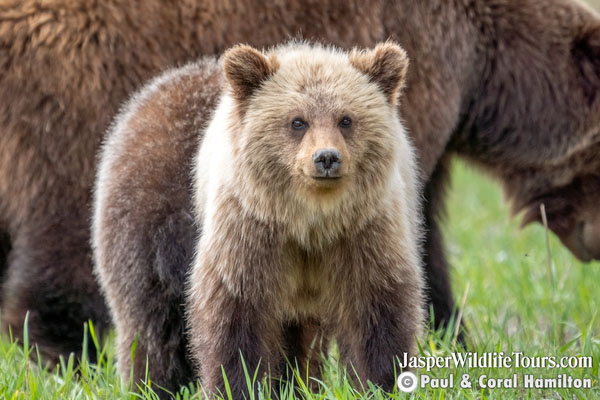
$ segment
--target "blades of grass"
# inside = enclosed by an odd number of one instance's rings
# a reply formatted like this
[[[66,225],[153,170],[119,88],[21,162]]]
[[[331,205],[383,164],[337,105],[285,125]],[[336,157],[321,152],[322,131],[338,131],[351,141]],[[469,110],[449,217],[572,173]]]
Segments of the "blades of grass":
[[[353,364],[350,364],[350,365],[355,377],[357,377],[357,379],[360,385],[360,389],[363,393],[365,390],[365,389],[364,385],[357,372]]]
[[[63,377],[64,380],[67,381],[71,379],[75,376],[75,356],[72,354],[70,354],[66,364],[63,363],[65,366]],[[65,360],[61,356],[61,361]]]
[[[227,397],[228,400],[233,400],[233,398],[230,386],[224,369],[223,366],[221,366],[223,379],[224,383],[224,386]]]
[[[552,255],[550,245],[550,240],[548,224],[545,206],[544,202],[540,206],[540,210],[542,218],[543,225],[545,229],[545,239],[547,262],[548,272],[552,289],[554,294],[555,285],[554,270],[552,260]]]
[[[30,350],[29,346],[28,327],[29,315],[29,311],[28,311],[25,316],[24,322],[23,333],[23,344],[24,356],[24,360],[27,364],[29,357]]]
[[[596,310],[586,328],[584,342],[583,340],[582,348],[584,354],[592,354],[592,347],[593,329],[596,317],[597,317],[598,313],[598,311]]]
[[[93,322],[90,320],[88,320],[88,324],[90,336],[95,347],[97,358],[97,365],[101,365],[103,361],[103,359],[105,352],[105,348],[101,347],[96,333],[95,330]]]
[[[456,342],[458,337],[461,325],[463,313],[470,287],[470,281],[468,281],[464,292],[461,300],[460,307],[458,311],[458,315],[456,319],[455,328],[452,340],[452,345],[453,349],[456,345]]]
[[[41,355],[39,351],[39,348],[36,343],[36,345],[34,345],[35,353],[36,354],[37,366],[38,367],[40,371],[46,371],[47,369],[43,364],[42,356]]]
[[[456,304],[452,313],[446,324],[442,329],[442,341],[444,344],[444,348],[450,345],[454,336],[454,328],[457,323],[456,319],[458,310]]]
[[[90,385],[88,385],[84,380],[83,385],[83,389],[85,392],[87,396],[87,398],[91,399],[94,398],[92,389]]]
[[[130,357],[131,361],[130,373],[128,385],[128,388],[132,388],[134,383],[134,375],[135,355],[139,339],[139,333],[137,333],[135,338],[131,347],[131,353]]]
[[[59,371],[61,371],[64,379],[67,373],[67,364],[66,364],[63,356],[61,355],[59,358]]]
[[[87,362],[89,360],[88,357],[88,323],[84,323],[83,326],[84,330],[83,331],[83,336],[82,353],[80,358],[80,362],[83,363]]]
[[[421,341],[420,339],[417,339],[417,345],[418,351],[420,355],[425,355],[424,350],[422,346]]]
[[[27,375],[27,381],[26,379],[27,385],[27,392],[28,392],[31,399],[34,399],[38,397],[37,392],[38,394],[37,387],[37,382],[34,375],[31,370],[28,370]]]
[[[144,382],[146,383],[149,388],[151,388],[151,383],[152,385],[151,379],[149,375],[149,360],[147,355],[146,358],[145,369],[144,378]]]
[[[247,386],[250,399],[248,400],[255,400],[254,391],[253,389],[257,379],[258,373],[260,366],[261,360],[259,360],[258,364],[254,372],[252,379],[250,379],[250,376],[245,362],[242,354],[240,350],[240,356],[242,365]]]
[[[147,380],[140,385],[138,385],[139,390],[142,395],[143,400],[159,400],[159,396],[158,395],[150,386],[147,382]]]
[[[559,348],[560,353],[565,353],[572,345],[576,343],[580,340],[581,336],[582,335],[577,335],[576,337],[568,342],[564,345]]]
[[[178,392],[176,393],[174,393],[166,388],[162,386],[158,385],[156,385],[157,388],[163,391],[168,394],[171,398],[175,398],[178,394]],[[158,395],[154,389],[150,387],[148,387],[148,392],[152,394],[152,396],[156,395],[156,398],[158,398]]]
[[[72,381],[75,377],[76,371],[75,362],[75,358],[74,354],[70,354],[66,366],[67,364],[67,369],[64,376],[65,386]]]
[[[308,380],[310,379],[309,374],[309,366],[307,362],[306,375],[306,383],[300,373],[300,369],[296,363],[296,368],[292,368],[294,379],[292,382],[296,381],[298,385],[301,390],[308,395],[310,394],[310,390],[307,384]],[[293,395],[294,386],[295,385],[291,384],[292,393]]]

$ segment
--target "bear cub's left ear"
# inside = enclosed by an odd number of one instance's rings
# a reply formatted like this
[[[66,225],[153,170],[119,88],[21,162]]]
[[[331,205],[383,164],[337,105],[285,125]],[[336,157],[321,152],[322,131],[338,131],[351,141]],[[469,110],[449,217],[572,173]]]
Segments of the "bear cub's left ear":
[[[258,50],[248,45],[237,45],[226,51],[223,57],[223,65],[225,76],[232,88],[235,97],[241,104],[245,103],[260,86],[267,79],[275,73],[279,65],[274,58],[269,59],[262,53]]]
[[[408,57],[404,49],[397,44],[391,41],[378,44],[373,50],[354,50],[350,53],[349,58],[352,65],[360,71],[366,74],[375,83],[379,85],[391,104],[396,104],[400,91],[404,84],[407,70],[409,63]]]

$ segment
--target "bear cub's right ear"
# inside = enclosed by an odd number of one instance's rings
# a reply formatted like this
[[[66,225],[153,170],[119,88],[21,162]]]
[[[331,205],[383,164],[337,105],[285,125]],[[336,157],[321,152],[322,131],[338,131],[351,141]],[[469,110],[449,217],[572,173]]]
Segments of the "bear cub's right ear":
[[[349,56],[350,63],[356,68],[368,76],[372,82],[376,83],[384,93],[391,104],[396,105],[400,91],[404,84],[406,74],[409,63],[408,57],[404,49],[397,44],[391,41],[378,44],[374,49],[361,51],[356,49],[351,52]]]
[[[223,58],[223,65],[225,76],[233,91],[234,96],[239,103],[245,103],[260,86],[262,83],[276,72],[278,65],[275,59],[269,59],[262,53],[253,47],[246,45],[238,45],[226,51]]]

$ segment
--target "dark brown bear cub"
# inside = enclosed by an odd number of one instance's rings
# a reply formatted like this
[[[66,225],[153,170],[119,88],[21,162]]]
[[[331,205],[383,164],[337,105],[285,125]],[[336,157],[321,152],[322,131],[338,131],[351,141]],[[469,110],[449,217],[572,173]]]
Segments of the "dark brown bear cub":
[[[238,46],[225,53],[223,67],[228,84],[204,136],[195,163],[195,208],[197,225],[202,227],[190,276],[187,312],[192,355],[197,362],[204,387],[223,390],[222,367],[235,394],[247,390],[240,354],[251,372],[254,368],[278,376],[286,357],[304,368],[311,354],[320,352],[310,344],[321,343],[321,338],[336,338],[344,364],[351,364],[362,382],[369,380],[391,391],[395,381],[395,356],[415,352],[416,340],[423,317],[422,286],[419,258],[416,171],[412,149],[397,113],[397,100],[408,64],[404,51],[395,44],[385,42],[371,51],[344,52],[326,47],[294,43],[263,53],[246,46]],[[318,357],[314,357],[309,364],[314,367]]]

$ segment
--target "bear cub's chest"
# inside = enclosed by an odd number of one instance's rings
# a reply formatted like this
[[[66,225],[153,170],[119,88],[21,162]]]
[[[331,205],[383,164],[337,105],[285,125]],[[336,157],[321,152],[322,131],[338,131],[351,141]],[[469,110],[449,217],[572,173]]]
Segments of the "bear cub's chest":
[[[307,251],[294,245],[287,245],[286,250],[289,256],[288,262],[282,275],[281,303],[283,307],[282,312],[286,318],[308,317],[319,318],[325,318],[337,304],[339,284],[335,284],[336,267],[334,251]]]

